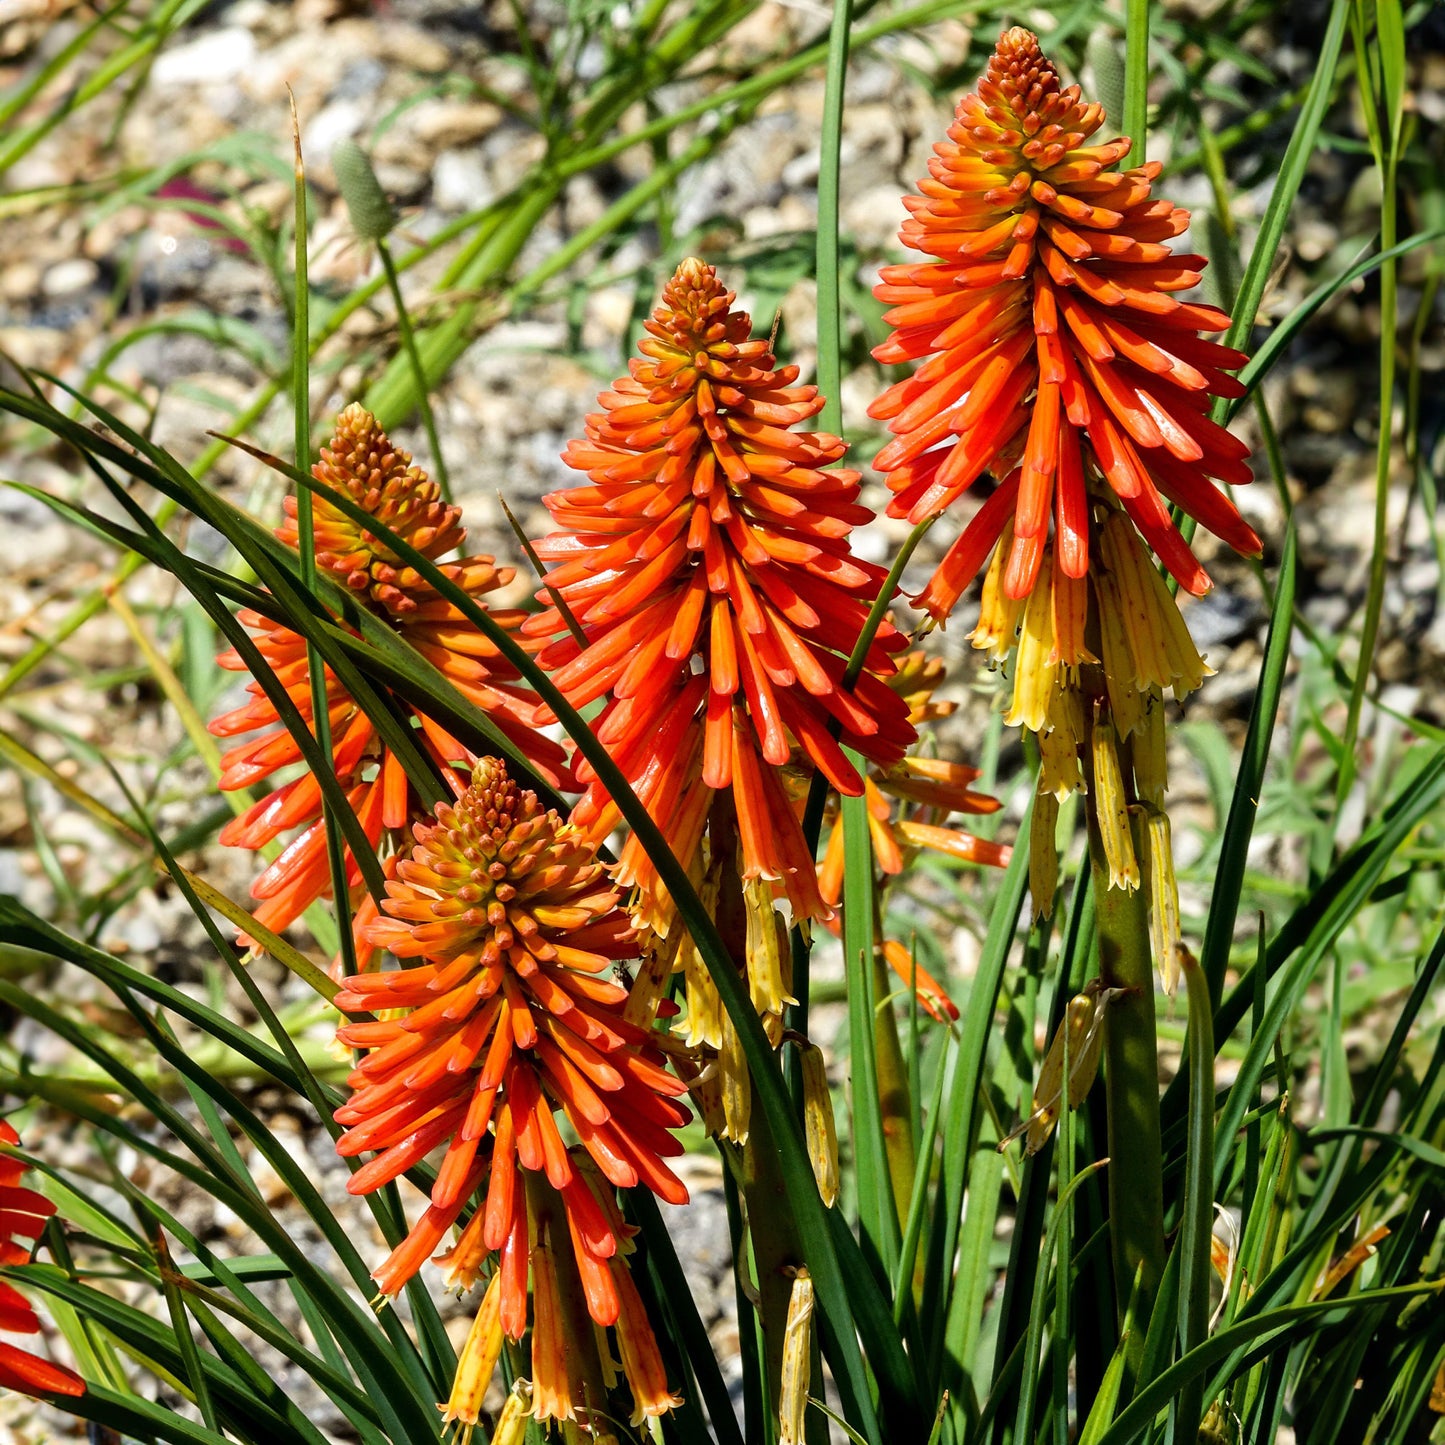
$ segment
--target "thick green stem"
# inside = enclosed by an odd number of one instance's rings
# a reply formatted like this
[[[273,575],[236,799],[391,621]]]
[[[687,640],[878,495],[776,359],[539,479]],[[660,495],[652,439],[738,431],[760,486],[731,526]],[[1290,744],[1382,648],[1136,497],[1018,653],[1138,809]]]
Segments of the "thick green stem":
[[[1162,1168],[1157,1050],[1152,964],[1143,891],[1112,888],[1094,803],[1095,790],[1090,779],[1088,835],[1095,896],[1101,979],[1105,987],[1125,990],[1109,1007],[1104,1028],[1108,1123],[1110,1232],[1117,1300],[1121,1308],[1128,1299],[1137,1273],[1140,1279],[1136,1316],[1148,1320],[1164,1265]],[[1126,1345],[1130,1375],[1137,1375],[1147,1331],[1133,1330]]]
[[[758,1293],[757,1307],[764,1343],[764,1368],[768,1402],[768,1437],[773,1438],[777,1428],[784,1340],[793,1276],[805,1259],[788,1199],[780,1152],[764,1109],[752,1110],[747,1141],[736,1152],[737,1179],[744,1198]],[[740,973],[746,974],[746,919],[741,878],[735,866],[721,867],[715,922],[721,939]],[[729,861],[736,856],[736,816],[730,792],[716,794],[709,822],[709,839],[714,857]]]

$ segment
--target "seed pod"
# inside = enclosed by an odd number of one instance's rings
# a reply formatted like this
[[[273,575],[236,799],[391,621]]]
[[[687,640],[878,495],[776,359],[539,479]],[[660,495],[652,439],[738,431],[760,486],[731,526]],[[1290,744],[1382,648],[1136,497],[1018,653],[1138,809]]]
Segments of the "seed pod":
[[[1150,808],[1145,817],[1145,835],[1150,937],[1155,960],[1166,993],[1173,997],[1178,984],[1180,968],[1179,951],[1181,944],[1178,891],[1172,851],[1170,824],[1167,814]]]
[[[799,1044],[799,1057],[803,1084],[805,1133],[807,1149],[823,1203],[831,1208],[837,1198],[839,1186],[839,1169],[836,1124],[822,1052],[815,1044]]]
[[[331,158],[334,172],[356,234],[365,240],[381,241],[395,228],[398,218],[395,209],[383,190],[368,157],[354,139],[346,138],[338,142],[333,149]]]
[[[814,1291],[807,1269],[799,1267],[793,1281],[786,1321],[781,1371],[780,1406],[778,1445],[800,1445],[804,1438],[804,1422],[810,1385],[811,1343]]]
[[[1109,869],[1111,887],[1133,890],[1140,886],[1140,873],[1133,845],[1128,807],[1117,752],[1114,726],[1105,714],[1096,712],[1091,741],[1093,768],[1093,795],[1090,806],[1094,808]]]
[[[734,1143],[745,1144],[749,1133],[751,1098],[749,1071],[739,1037],[730,1016],[723,1012],[721,1022],[722,1041],[718,1059],[725,1124],[723,1135]]]
[[[1056,839],[1059,804],[1052,792],[1042,792],[1036,796],[1029,838],[1029,883],[1035,909],[1044,918],[1051,917],[1058,878],[1058,852]]]
[[[1093,979],[1070,1001],[1041,1066],[1033,1097],[1033,1113],[1001,1142],[1000,1149],[1021,1135],[1026,1135],[1025,1152],[1031,1155],[1041,1149],[1051,1135],[1058,1120],[1062,1103],[1065,1038],[1067,1034],[1069,1060],[1068,1107],[1077,1109],[1093,1084],[1099,1066],[1106,1006],[1123,991],[1104,988],[1098,979]]]

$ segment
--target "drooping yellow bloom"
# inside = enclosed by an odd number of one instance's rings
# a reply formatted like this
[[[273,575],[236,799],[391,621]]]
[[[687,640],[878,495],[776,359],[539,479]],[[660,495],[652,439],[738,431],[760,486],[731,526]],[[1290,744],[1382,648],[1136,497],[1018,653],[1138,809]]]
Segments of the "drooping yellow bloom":
[[[443,1423],[459,1423],[458,1445],[470,1445],[472,1434],[481,1417],[482,1403],[501,1355],[503,1335],[500,1318],[501,1277],[499,1272],[493,1275],[460,1355],[452,1392],[447,1402],[442,1407]]]

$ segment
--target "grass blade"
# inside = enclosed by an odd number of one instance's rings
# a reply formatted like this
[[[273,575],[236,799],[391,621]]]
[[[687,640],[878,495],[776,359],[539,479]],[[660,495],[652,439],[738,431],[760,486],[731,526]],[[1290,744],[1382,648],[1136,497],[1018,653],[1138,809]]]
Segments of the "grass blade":
[[[1274,726],[1290,654],[1297,575],[1297,538],[1292,525],[1287,532],[1277,580],[1264,658],[1223,835],[1200,961],[1215,1008],[1220,1001],[1241,897],[1249,848],[1274,732]]]

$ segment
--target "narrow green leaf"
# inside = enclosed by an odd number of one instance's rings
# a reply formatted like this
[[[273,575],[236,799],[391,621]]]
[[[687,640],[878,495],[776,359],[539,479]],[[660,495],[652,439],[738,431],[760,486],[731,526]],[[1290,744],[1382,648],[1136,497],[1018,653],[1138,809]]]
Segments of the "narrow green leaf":
[[[1315,148],[1317,137],[1333,95],[1335,75],[1350,9],[1350,0],[1334,0],[1311,82],[1279,171],[1237,296],[1232,322],[1224,343],[1237,348],[1243,346],[1250,336],[1296,196]]]
[[[1186,1356],[1208,1337],[1210,1303],[1211,1250],[1214,1214],[1214,1050],[1210,988],[1199,963],[1184,951],[1183,969],[1188,995],[1188,1035],[1190,1098],[1186,1175],[1181,1230],[1177,1248],[1181,1257],[1179,1319],[1181,1352]],[[1171,1423],[1171,1438],[1179,1445],[1196,1445],[1204,1407],[1201,1382],[1193,1378],[1180,1389]]]
[[[1215,1007],[1220,1001],[1236,922],[1249,849],[1274,732],[1274,726],[1290,654],[1297,569],[1297,537],[1292,525],[1286,534],[1277,580],[1265,653],[1229,811],[1224,828],[1200,962]]]
[[[1441,1292],[1438,1282],[1373,1291],[1341,1300],[1328,1300],[1289,1306],[1244,1320],[1219,1331],[1152,1381],[1129,1404],[1100,1440],[1099,1445],[1127,1445],[1141,1436],[1156,1416],[1186,1383],[1196,1378],[1207,1378],[1210,1371],[1224,1365],[1223,1374],[1228,1374],[1227,1362],[1242,1355],[1250,1342],[1265,1336],[1287,1338],[1297,1333],[1291,1327],[1301,1323],[1317,1329],[1336,1311],[1342,1320],[1358,1307]]]
[[[850,1093],[860,1229],[885,1278],[895,1274],[899,1255],[899,1229],[883,1129],[875,1043],[875,1008],[872,960],[875,936],[875,893],[873,859],[866,800],[862,795],[840,799],[845,852],[843,907],[843,940],[849,1023]],[[847,755],[854,766],[866,770],[864,759],[850,751]]]
[[[1371,1139],[1383,1145],[1395,1147],[1419,1160],[1434,1169],[1445,1169],[1445,1151],[1434,1147],[1417,1138],[1397,1132],[1359,1126],[1338,1126],[1311,1130],[1309,1138],[1320,1141],[1341,1138]]]
[[[1014,1433],[1014,1440],[1022,1442],[1034,1439],[1033,1421],[1051,1282],[1050,1271],[1062,1226],[1068,1218],[1073,1198],[1089,1177],[1108,1165],[1109,1159],[1095,1160],[1079,1171],[1061,1191],[1046,1232],[1042,1255],[1035,1282],[1025,1343],[1023,1365]],[[1056,1321],[1054,1348],[1066,1348],[1070,1330],[1067,1321]],[[1056,1267],[1062,1271],[1070,1268],[1070,1261],[1061,1255]]]
[[[1267,1070],[1275,1043],[1316,970],[1343,929],[1355,918],[1389,863],[1421,817],[1445,797],[1445,751],[1438,751],[1405,795],[1342,863],[1335,876],[1344,875],[1337,885],[1328,880],[1315,897],[1323,904],[1296,956],[1286,963],[1289,953],[1280,954],[1285,934],[1277,935],[1265,966],[1284,964],[1281,978],[1273,980],[1263,1023],[1253,1035],[1219,1120],[1218,1137],[1223,1143],[1215,1165],[1215,1190],[1221,1187],[1232,1155],[1234,1138],[1249,1108],[1254,1092]],[[1234,994],[1253,982],[1246,977]]]
[[[1028,848],[1017,846],[998,886],[983,950],[965,1005],[961,1043],[950,1060],[941,1187],[937,1190],[934,1218],[930,1229],[920,1319],[933,1333],[928,1361],[928,1379],[936,1383],[942,1380],[953,1277],[952,1266],[956,1254],[970,1160],[978,1125],[980,1096],[988,1045],[994,1033],[994,1018],[1003,972],[1017,930],[1027,885]],[[1018,835],[1026,840],[1034,809],[1031,800]]]

